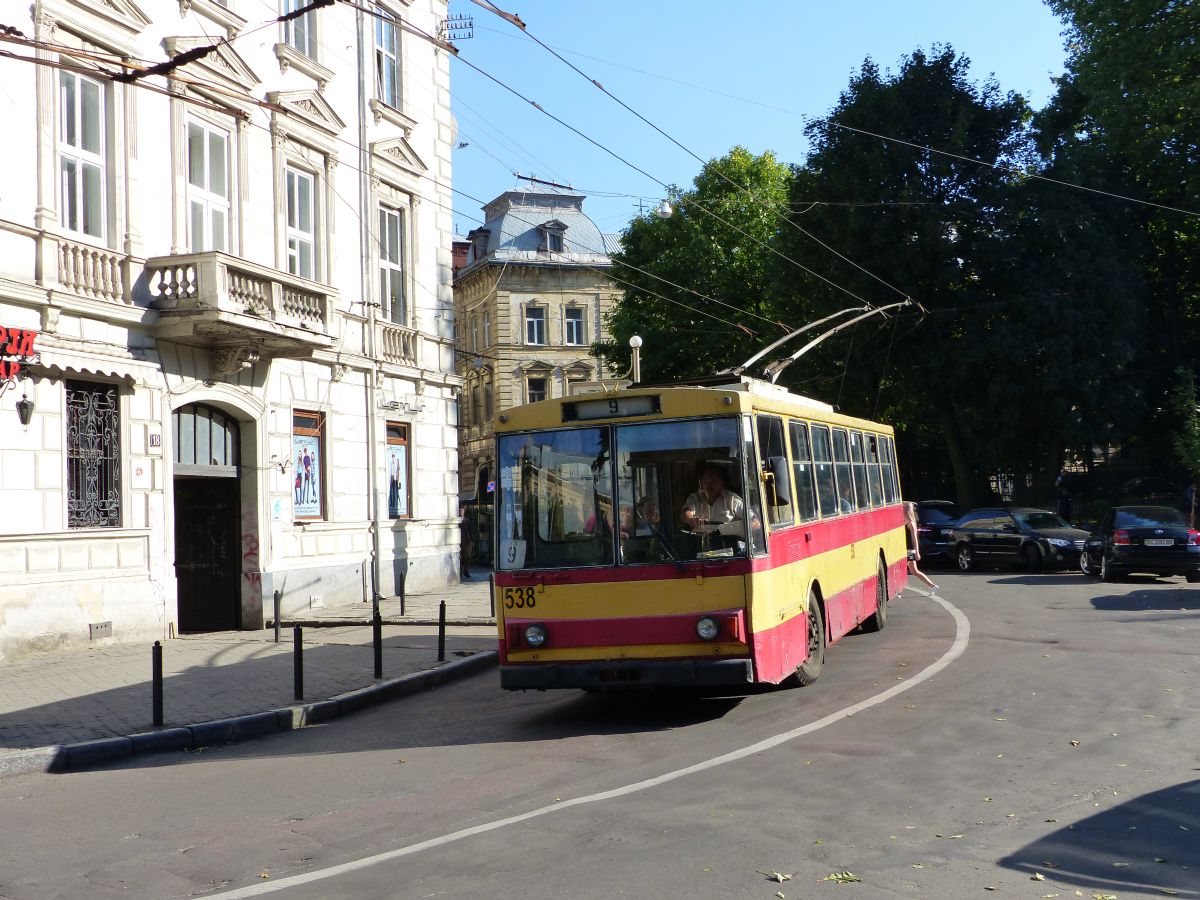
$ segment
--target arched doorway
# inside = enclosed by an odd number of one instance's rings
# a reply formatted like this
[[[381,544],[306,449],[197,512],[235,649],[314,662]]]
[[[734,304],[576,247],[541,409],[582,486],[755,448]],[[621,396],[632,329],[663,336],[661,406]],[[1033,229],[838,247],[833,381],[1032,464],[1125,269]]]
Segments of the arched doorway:
[[[177,581],[179,626],[181,632],[211,631],[235,629],[240,626],[240,548],[239,421],[217,408],[193,403],[172,413],[174,460],[175,564]]]

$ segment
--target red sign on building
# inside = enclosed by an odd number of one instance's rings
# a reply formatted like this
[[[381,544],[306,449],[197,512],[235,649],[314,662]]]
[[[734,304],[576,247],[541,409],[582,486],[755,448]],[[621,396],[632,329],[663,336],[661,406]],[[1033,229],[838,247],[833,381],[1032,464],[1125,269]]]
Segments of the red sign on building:
[[[15,380],[22,363],[35,355],[34,342],[39,332],[32,330],[0,326],[0,382]]]

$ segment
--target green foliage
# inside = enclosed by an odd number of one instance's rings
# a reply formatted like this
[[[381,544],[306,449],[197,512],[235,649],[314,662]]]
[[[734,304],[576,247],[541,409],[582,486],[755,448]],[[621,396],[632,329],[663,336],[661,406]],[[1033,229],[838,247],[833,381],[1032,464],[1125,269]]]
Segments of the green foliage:
[[[635,219],[622,236],[622,251],[614,256],[611,274],[625,290],[624,298],[607,320],[612,339],[592,348],[614,372],[624,372],[629,366],[628,338],[635,333],[643,337],[642,372],[645,381],[711,373],[737,364],[782,332],[767,292],[779,211],[786,203],[791,171],[768,153],[756,156],[737,146],[729,154],[706,164],[689,191],[670,193],[675,214],[663,220],[652,215]]]
[[[1171,409],[1174,414],[1176,426],[1173,443],[1177,460],[1193,479],[1200,476],[1200,411],[1197,407],[1197,396],[1194,374],[1190,369],[1181,368],[1176,371],[1176,385],[1172,395]]]

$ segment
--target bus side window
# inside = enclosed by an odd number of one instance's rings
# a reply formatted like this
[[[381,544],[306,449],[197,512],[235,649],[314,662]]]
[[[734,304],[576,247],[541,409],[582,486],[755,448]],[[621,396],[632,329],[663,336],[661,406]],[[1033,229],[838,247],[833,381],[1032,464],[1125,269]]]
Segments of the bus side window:
[[[879,437],[873,434],[865,433],[866,446],[865,444],[871,506],[876,507],[880,506],[883,500],[879,446]]]
[[[899,497],[899,488],[898,484],[894,442],[892,438],[885,436],[883,440],[883,464],[882,473],[885,502],[893,504]]]
[[[773,529],[791,524],[793,517],[791,500],[792,494],[788,468],[786,464],[787,456],[782,419],[775,417],[758,415],[757,426],[760,457],[763,469],[764,501],[769,526]]]
[[[811,521],[817,517],[816,493],[816,484],[807,424],[800,421],[790,421],[789,426],[792,452],[793,474],[793,491],[797,511],[801,521]]]
[[[849,513],[855,510],[855,497],[849,451],[849,444],[847,430],[836,427],[833,431],[834,465],[837,489],[839,513]]]
[[[837,516],[837,495],[834,477],[830,431],[828,426],[813,424],[812,429],[812,437],[814,457],[814,465],[820,513],[823,518]]]
[[[851,455],[853,470],[853,480],[857,497],[857,508],[861,510],[869,508],[868,495],[868,480],[865,456],[864,438],[862,432],[856,431],[850,431]]]

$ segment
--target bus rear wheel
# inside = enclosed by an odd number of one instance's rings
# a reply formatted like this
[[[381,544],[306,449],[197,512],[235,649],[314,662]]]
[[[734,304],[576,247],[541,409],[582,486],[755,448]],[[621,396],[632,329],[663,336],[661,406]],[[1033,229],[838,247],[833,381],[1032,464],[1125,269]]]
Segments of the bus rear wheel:
[[[819,678],[823,665],[825,650],[825,629],[819,603],[815,592],[810,590],[808,601],[807,619],[808,625],[807,658],[796,669],[796,679],[800,686],[810,685]]]
[[[882,561],[878,564],[876,596],[877,608],[873,614],[861,623],[861,628],[863,632],[871,633],[880,631],[885,627],[887,619],[887,609],[888,595],[886,579],[886,570]]]

